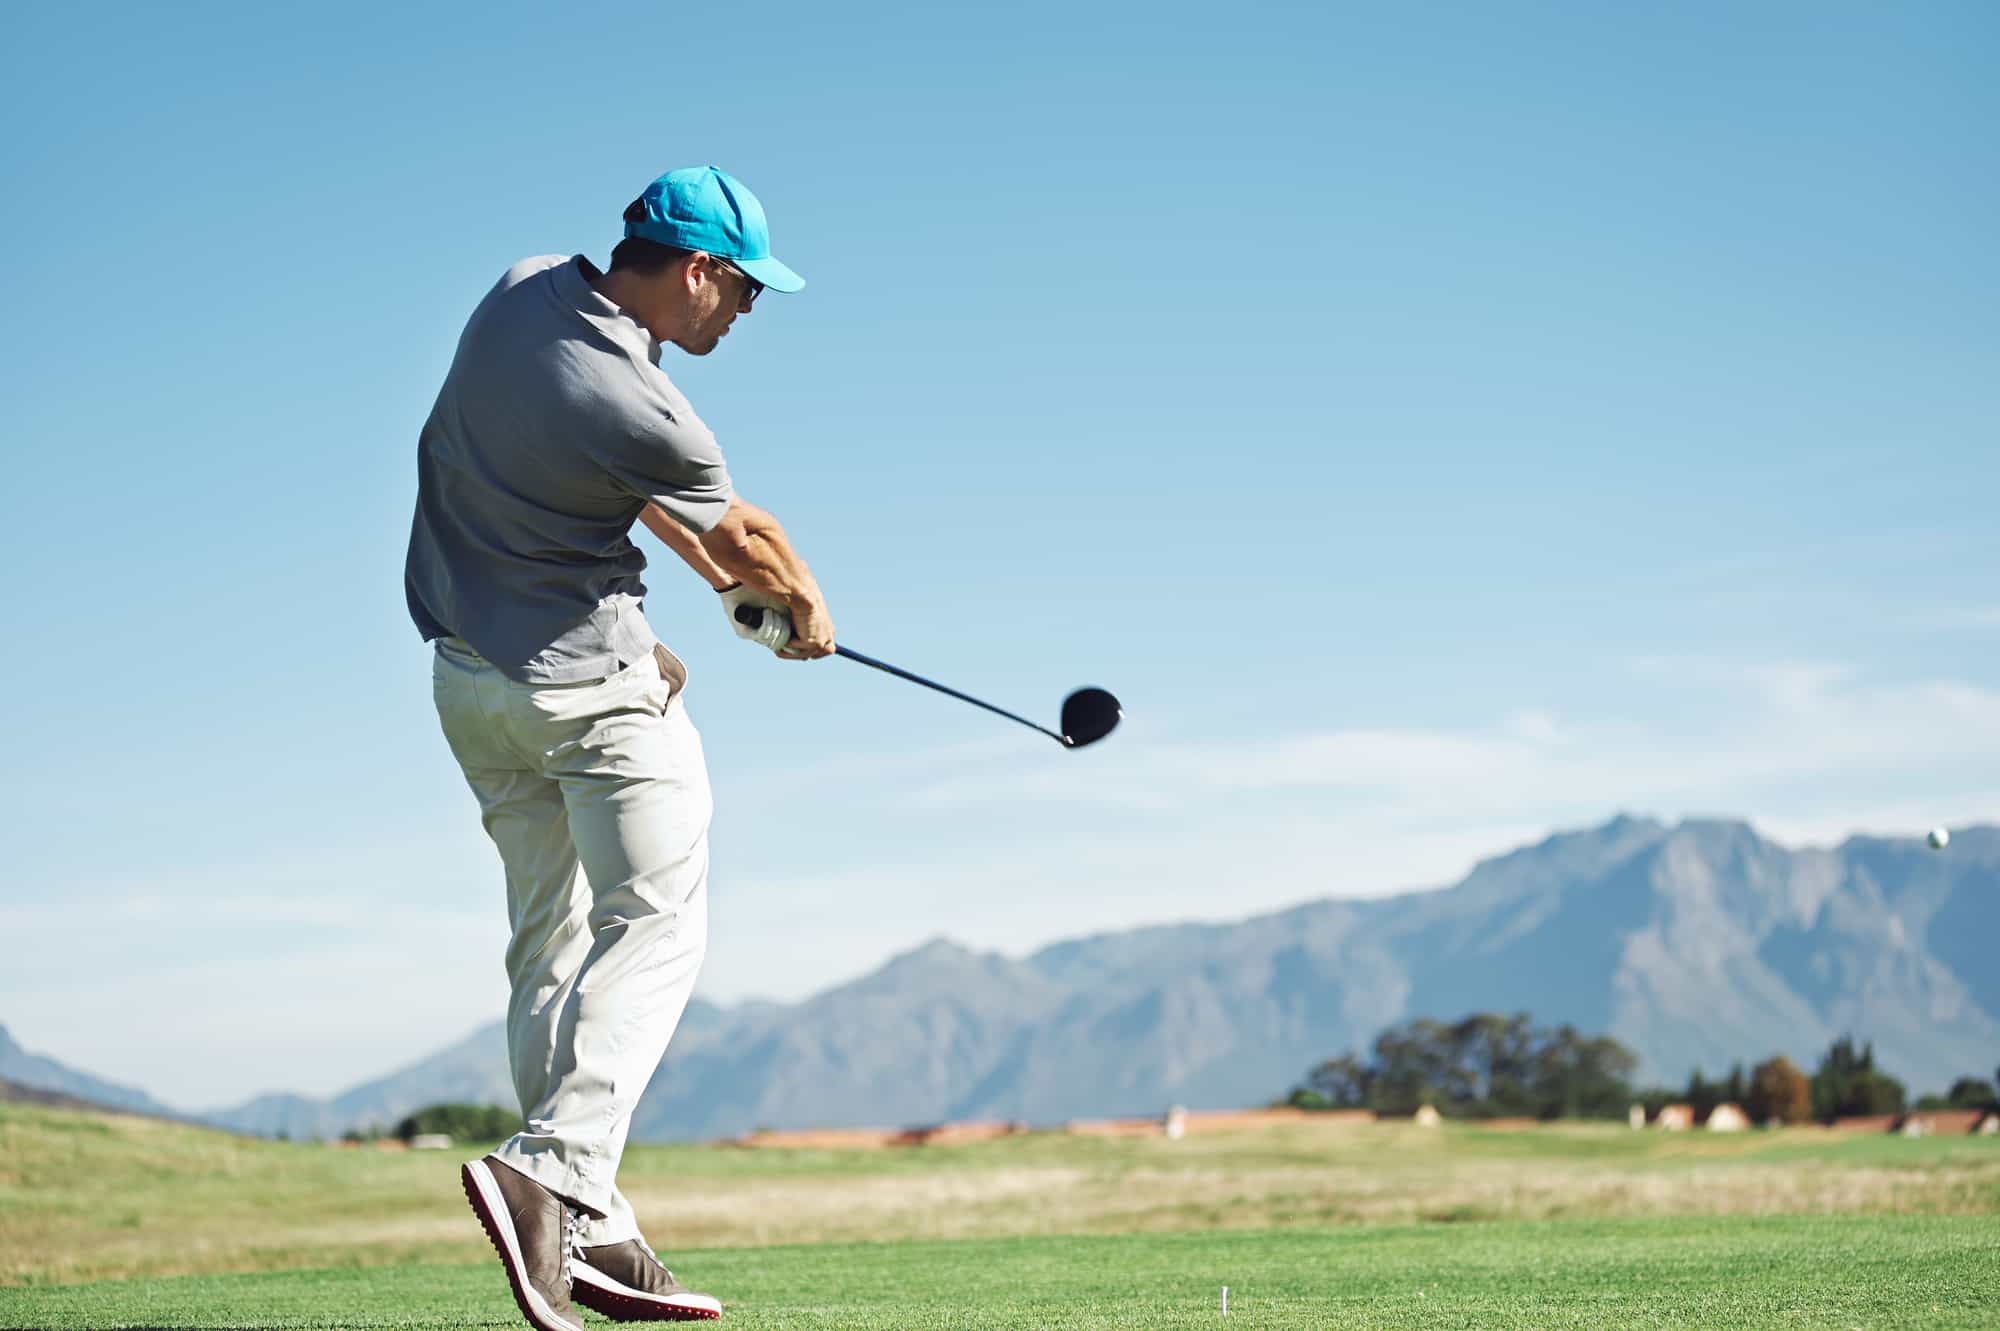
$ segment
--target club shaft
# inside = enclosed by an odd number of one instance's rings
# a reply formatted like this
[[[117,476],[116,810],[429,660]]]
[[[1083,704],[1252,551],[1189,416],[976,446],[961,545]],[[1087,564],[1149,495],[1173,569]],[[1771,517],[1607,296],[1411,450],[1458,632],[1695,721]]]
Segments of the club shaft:
[[[1067,746],[1069,742],[1065,737],[1030,720],[989,703],[846,647],[836,645],[835,651],[840,656],[976,706],[1044,734]]]

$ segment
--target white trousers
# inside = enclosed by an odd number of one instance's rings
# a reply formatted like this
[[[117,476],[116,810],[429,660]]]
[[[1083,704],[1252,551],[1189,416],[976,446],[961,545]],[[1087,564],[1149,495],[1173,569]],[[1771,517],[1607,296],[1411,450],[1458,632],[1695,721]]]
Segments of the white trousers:
[[[605,679],[550,687],[514,682],[456,637],[438,640],[433,669],[434,700],[445,736],[481,809],[482,821],[504,864],[511,938],[505,962],[512,989],[507,1024],[512,1075],[526,1126],[496,1152],[506,1162],[588,1212],[579,1231],[591,1247],[640,1237],[637,1220],[614,1180],[636,1104],[662,1058],[691,994],[707,942],[707,836],[712,806],[701,743],[682,702],[685,669],[664,649]]]

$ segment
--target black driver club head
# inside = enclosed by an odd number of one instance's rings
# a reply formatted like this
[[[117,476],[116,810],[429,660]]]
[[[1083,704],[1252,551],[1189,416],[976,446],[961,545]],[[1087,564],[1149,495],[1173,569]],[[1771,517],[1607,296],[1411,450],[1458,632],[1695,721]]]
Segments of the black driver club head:
[[[1061,711],[1061,732],[1066,746],[1070,748],[1083,747],[1105,737],[1116,727],[1123,715],[1116,696],[1101,688],[1087,687],[1071,693],[1064,701]]]

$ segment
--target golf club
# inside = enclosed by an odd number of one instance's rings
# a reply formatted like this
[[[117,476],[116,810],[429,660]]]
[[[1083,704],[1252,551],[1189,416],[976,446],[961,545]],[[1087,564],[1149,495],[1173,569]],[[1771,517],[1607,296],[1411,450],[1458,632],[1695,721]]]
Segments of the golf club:
[[[1040,732],[1068,748],[1080,748],[1103,738],[1114,729],[1123,715],[1116,696],[1101,688],[1087,687],[1071,692],[1064,700],[1061,711],[1061,732],[1054,731],[999,707],[848,648],[836,644],[835,654],[966,702]],[[757,627],[763,623],[764,608],[744,604],[734,611],[736,620],[748,627]]]

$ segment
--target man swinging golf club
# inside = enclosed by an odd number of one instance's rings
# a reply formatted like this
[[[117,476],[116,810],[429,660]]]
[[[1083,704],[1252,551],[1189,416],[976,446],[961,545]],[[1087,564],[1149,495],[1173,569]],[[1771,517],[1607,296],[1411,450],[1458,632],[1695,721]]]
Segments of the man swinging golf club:
[[[582,1331],[572,1300],[621,1321],[717,1318],[719,1302],[683,1288],[648,1247],[615,1178],[633,1113],[687,1005],[706,946],[709,791],[700,741],[684,707],[685,668],[657,639],[642,610],[644,557],[627,534],[638,519],[722,594],[724,618],[738,634],[793,660],[831,653],[833,630],[817,584],[773,517],[736,497],[717,440],[658,365],[663,343],[706,356],[763,291],[798,292],[804,280],[771,255],[764,209],[744,185],[712,166],[663,174],[625,212],[625,232],[604,272],[581,256],[529,258],[512,266],[472,313],[418,445],[419,487],[404,577],[409,611],[424,639],[434,641],[433,694],[441,724],[504,865],[510,922],[508,1042],[524,1129],[462,1172],[468,1198],[499,1253],[520,1309],[539,1331]],[[783,612],[742,617],[746,604]]]

